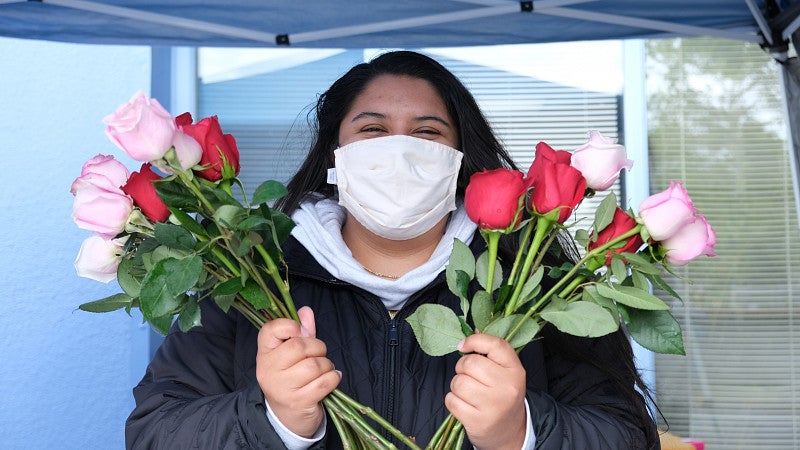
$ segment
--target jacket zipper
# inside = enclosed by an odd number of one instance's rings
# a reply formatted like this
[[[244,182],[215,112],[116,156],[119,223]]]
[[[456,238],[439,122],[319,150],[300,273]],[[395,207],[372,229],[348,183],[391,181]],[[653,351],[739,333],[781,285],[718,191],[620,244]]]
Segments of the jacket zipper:
[[[387,391],[386,414],[386,418],[390,423],[394,423],[394,418],[396,383],[397,376],[396,371],[399,343],[398,321],[397,316],[391,318],[389,325],[388,338],[388,347],[387,362],[388,360],[386,386]],[[385,437],[389,438],[393,442],[395,437],[384,431]]]

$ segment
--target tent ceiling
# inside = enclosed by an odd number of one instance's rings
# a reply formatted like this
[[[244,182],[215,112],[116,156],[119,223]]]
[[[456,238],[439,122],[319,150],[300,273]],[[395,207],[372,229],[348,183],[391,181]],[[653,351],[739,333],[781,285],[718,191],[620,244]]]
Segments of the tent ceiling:
[[[759,32],[770,26],[763,17],[770,0],[540,0],[529,2],[502,0],[414,0],[392,1],[368,0],[240,0],[234,3],[223,0],[173,0],[161,2],[146,0],[48,0],[34,1],[0,0],[0,36],[98,44],[265,47],[281,45],[341,48],[386,47],[436,47],[677,36],[711,36],[762,42]],[[793,17],[782,17],[785,27],[776,34],[797,29],[795,11]],[[798,0],[776,0],[785,8],[797,5]]]

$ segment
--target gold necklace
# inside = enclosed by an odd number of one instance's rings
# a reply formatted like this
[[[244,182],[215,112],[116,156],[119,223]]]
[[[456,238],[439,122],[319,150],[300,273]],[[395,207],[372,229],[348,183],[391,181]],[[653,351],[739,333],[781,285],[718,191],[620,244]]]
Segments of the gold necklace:
[[[378,272],[376,272],[362,265],[362,268],[369,273],[378,277],[392,280],[396,280],[400,278],[400,276],[383,274]]]

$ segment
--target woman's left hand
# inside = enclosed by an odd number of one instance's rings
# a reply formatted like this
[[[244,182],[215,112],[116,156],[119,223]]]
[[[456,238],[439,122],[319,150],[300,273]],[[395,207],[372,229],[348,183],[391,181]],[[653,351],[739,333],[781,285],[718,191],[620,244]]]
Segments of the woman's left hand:
[[[463,424],[472,445],[482,450],[518,450],[522,447],[527,429],[527,415],[525,406],[526,382],[525,371],[515,351],[508,342],[501,338],[485,334],[472,334],[461,343],[459,350],[465,354],[455,365],[456,374],[451,382],[451,390],[445,398],[445,405],[455,418]]]

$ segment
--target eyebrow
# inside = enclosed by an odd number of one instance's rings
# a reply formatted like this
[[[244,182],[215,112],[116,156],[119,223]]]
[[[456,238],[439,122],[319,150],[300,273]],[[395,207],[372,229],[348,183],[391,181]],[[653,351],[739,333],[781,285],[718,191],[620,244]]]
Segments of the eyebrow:
[[[422,116],[413,118],[414,122],[434,121],[438,122],[449,128],[452,126],[445,120],[438,116],[431,115],[427,116]],[[363,118],[372,118],[385,119],[386,115],[381,113],[364,111],[360,113],[353,117],[351,123]]]

